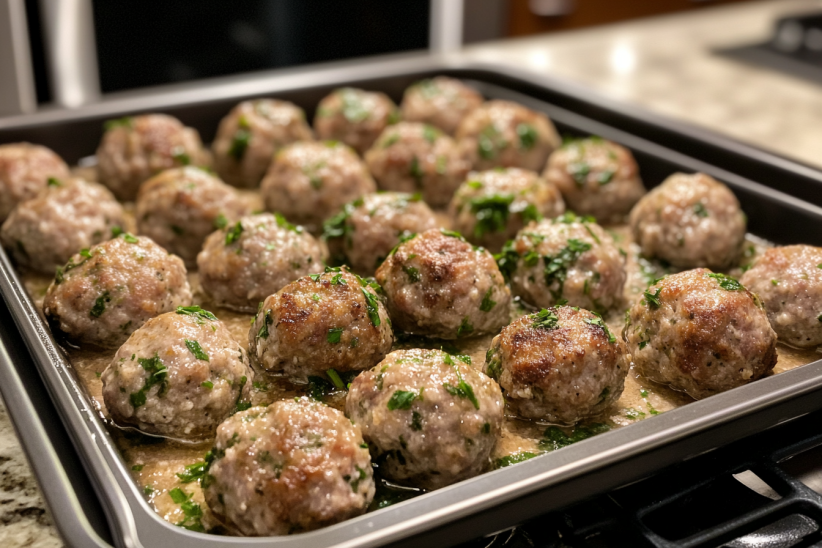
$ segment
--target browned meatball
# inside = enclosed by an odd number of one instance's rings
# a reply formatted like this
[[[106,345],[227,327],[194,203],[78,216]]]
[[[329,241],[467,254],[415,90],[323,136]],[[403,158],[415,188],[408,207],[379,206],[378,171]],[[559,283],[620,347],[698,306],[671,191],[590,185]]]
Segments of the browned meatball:
[[[793,245],[769,249],[756,259],[751,268],[745,273],[740,281],[751,291],[758,295],[764,304],[771,326],[777,334],[781,342],[800,347],[812,347],[822,344],[822,248],[806,245]]]
[[[207,236],[217,228],[223,227],[249,212],[250,208],[248,202],[240,197],[236,190],[202,169],[191,167],[185,167],[164,171],[144,183],[137,197],[135,212],[138,232],[151,238],[157,243],[183,259],[188,267],[196,267],[196,258]]]
[[[101,185],[74,178],[60,179],[50,178],[49,186],[32,199],[20,203],[3,224],[0,235],[4,246],[13,256],[17,264],[44,273],[53,273],[57,267],[63,265],[75,253],[81,249],[90,247],[108,239],[122,231],[124,220],[123,208],[106,188]]]
[[[336,260],[347,265],[362,275],[372,275],[388,254],[403,239],[437,226],[437,220],[433,212],[417,195],[389,192],[366,195],[345,206],[344,210],[324,223],[324,236],[327,240]]]
[[[55,330],[59,330],[75,343],[86,343],[108,348],[118,348],[136,330],[152,317],[191,304],[191,293],[185,268],[180,258],[172,255],[149,239],[127,233],[92,248],[83,250],[72,257],[64,267],[58,269],[55,279],[49,287],[44,302],[44,314]]]
[[[637,164],[629,150],[615,143],[595,137],[571,141],[552,153],[544,172],[545,179],[559,188],[569,209],[580,215],[591,215],[601,223],[614,223],[623,221],[634,205],[646,192],[639,176]]]
[[[536,112],[516,103],[494,99],[485,103],[467,114],[463,119],[456,133],[456,138],[463,154],[472,164],[474,169],[485,170],[498,166],[509,167],[519,167],[535,171],[543,169],[550,153],[562,143],[552,123],[544,114]]]
[[[314,233],[321,230],[322,222],[340,211],[344,204],[376,190],[376,185],[364,164],[356,154],[347,146],[335,141],[320,142],[300,142],[285,147],[277,153],[261,185],[261,191],[267,209],[281,213],[291,222],[302,225]]]
[[[106,185],[119,200],[134,200],[142,182],[163,170],[177,166],[192,165],[207,165],[208,157],[204,150],[198,133],[195,129],[187,127],[174,117],[162,114],[151,114],[108,121],[106,125],[106,131],[96,152],[100,182]]]
[[[454,228],[474,244],[483,246],[494,252],[498,252],[506,241],[514,237],[528,222],[560,216],[566,208],[559,190],[552,184],[548,183],[534,172],[517,168],[498,168],[493,170],[469,173],[466,180],[457,190],[450,204],[449,211],[455,222]]]
[[[728,187],[709,176],[701,173],[690,174],[676,173],[668,178],[639,201],[631,212],[630,221],[635,241],[646,256],[660,258],[676,266],[687,268],[699,267],[722,268],[728,267],[738,260],[746,231],[746,219],[735,196]]]
[[[551,422],[571,424],[602,412],[618,400],[623,390],[630,363],[624,344],[611,332],[600,316],[578,307],[558,306],[524,316],[508,326],[494,339],[486,357],[485,372],[500,383],[508,406],[521,417]]]
[[[650,380],[668,385],[699,399],[754,381],[771,371],[777,362],[776,334],[771,327],[760,300],[733,278],[704,269],[694,269],[665,277],[650,286],[639,301],[629,309],[623,335],[637,370]]]
[[[231,112],[222,119],[212,146],[215,170],[225,182],[234,186],[250,188],[257,187],[271,162],[275,152],[281,147],[296,141],[312,140],[314,134],[306,122],[304,110],[289,102],[271,99],[258,99],[251,101],[244,101],[233,108]]]
[[[495,332],[509,321],[511,294],[491,254],[482,248],[475,248],[457,233],[438,229],[431,229],[399,245],[395,252],[386,259],[376,272],[376,278],[386,292],[388,310],[395,327],[403,331],[438,338],[449,339]]]
[[[482,104],[483,99],[480,94],[459,80],[443,76],[433,78],[420,81],[407,88],[404,94],[401,106],[403,120],[426,123],[436,127],[449,134],[453,135],[461,121],[467,113]]]
[[[364,154],[388,125],[395,123],[399,120],[399,112],[396,106],[388,96],[379,92],[370,92],[353,88],[342,88],[336,90],[321,100],[317,107],[314,123],[314,128],[319,138],[337,140],[349,145],[359,153]]]
[[[425,201],[435,207],[446,205],[470,168],[470,164],[461,157],[454,141],[449,137],[431,126],[419,123],[402,122],[386,129],[365,156],[365,160],[371,172],[376,179],[381,189],[403,192],[421,192]]]
[[[5,220],[16,205],[21,202],[33,198],[46,187],[49,178],[64,179],[70,175],[68,166],[56,153],[45,147],[28,143],[12,143],[0,145],[0,221]]]
[[[393,334],[386,310],[373,288],[362,279],[344,269],[327,268],[325,273],[307,276],[293,282],[265,300],[249,330],[249,352],[253,359],[268,371],[281,372],[295,380],[306,381],[309,375],[325,377],[331,368],[339,373],[369,369],[387,354],[393,343]]]

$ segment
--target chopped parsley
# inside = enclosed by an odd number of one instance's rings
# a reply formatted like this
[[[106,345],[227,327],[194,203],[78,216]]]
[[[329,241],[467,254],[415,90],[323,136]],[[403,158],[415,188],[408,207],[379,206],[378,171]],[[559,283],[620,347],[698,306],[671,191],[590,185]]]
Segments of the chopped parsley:
[[[510,280],[511,276],[516,269],[520,257],[519,253],[514,249],[514,240],[509,240],[504,244],[500,253],[493,255],[501,272],[506,280]],[[534,254],[537,259],[538,261],[538,255]]]
[[[238,127],[234,134],[227,154],[239,162],[242,160],[249,145],[251,138],[250,126],[246,117],[241,115],[238,120]]]
[[[530,459],[539,455],[531,452],[520,452],[514,454],[499,458],[495,460],[493,465],[495,469],[507,467]]]
[[[416,267],[403,265],[402,268],[404,272],[407,276],[410,283],[416,283],[420,281],[421,277],[419,271]]]
[[[456,387],[448,383],[444,383],[443,386],[450,395],[458,397],[462,399],[468,399],[476,409],[480,408],[479,403],[471,386],[464,381],[458,370],[457,372],[459,381]]]
[[[142,464],[136,464],[131,467],[131,469],[134,471],[142,471],[144,467],[144,465]]]
[[[444,236],[453,237],[462,240],[464,240],[463,236],[458,232],[441,228],[440,231]]]
[[[648,307],[652,309],[658,309],[661,305],[660,296],[661,288],[657,288],[656,292],[652,294],[649,290],[645,290],[643,294],[644,300]]]
[[[345,388],[345,384],[343,382],[338,372],[333,369],[328,369],[326,373],[334,386],[335,387],[341,390]]]
[[[190,530],[200,532],[205,532],[205,528],[202,524],[201,520],[203,516],[203,512],[199,504],[195,503],[191,500],[192,494],[187,494],[179,488],[175,488],[168,492],[170,496],[175,503],[180,505],[181,510],[183,511],[184,519],[175,525]]]
[[[613,170],[606,170],[601,172],[600,172],[596,179],[598,183],[602,186],[606,185],[612,180],[615,173]]]
[[[202,348],[198,341],[194,340],[184,339],[184,343],[189,350],[198,360],[209,361],[209,357],[205,351]]]
[[[490,124],[482,130],[478,136],[478,147],[477,151],[480,157],[487,160],[495,158],[498,152],[508,146],[508,142],[503,137],[493,124]]]
[[[181,483],[189,483],[200,480],[205,475],[207,464],[205,460],[196,463],[184,466],[185,470],[184,472],[176,473],[176,476],[180,479]]]
[[[583,321],[586,323],[600,327],[604,332],[608,339],[611,344],[615,343],[617,339],[609,329],[607,325],[602,318],[601,315],[596,312],[591,312],[597,317],[593,318],[587,318]]]
[[[514,199],[514,194],[496,194],[479,198],[475,198],[470,201],[471,212],[476,216],[477,223],[474,229],[474,234],[478,239],[487,233],[503,232],[505,230],[510,213],[509,208]]]
[[[480,310],[483,312],[488,312],[492,310],[496,306],[497,302],[491,299],[491,296],[493,292],[493,287],[491,287],[486,292],[480,305]]]
[[[590,166],[586,161],[571,162],[567,168],[568,172],[572,177],[577,185],[581,187],[585,185],[588,176],[591,170]]]
[[[273,322],[272,314],[270,308],[264,312],[262,324],[257,333],[257,338],[267,339],[269,335],[269,330],[268,328]]]
[[[308,376],[308,386],[307,391],[310,398],[320,401],[329,393],[333,392],[333,385],[322,377],[314,376]]]
[[[521,150],[528,150],[532,149],[538,140],[538,134],[535,128],[531,124],[521,123],[516,126],[516,132],[519,138],[520,143],[519,146]]]
[[[336,344],[340,342],[341,338],[344,328],[339,327],[337,328],[329,328],[326,338],[327,342],[331,344]]]
[[[121,118],[108,120],[104,122],[104,126],[105,132],[119,127],[123,127],[127,129],[133,128],[133,117],[123,117]]]
[[[225,240],[225,245],[227,246],[232,244],[238,240],[241,236],[244,230],[241,221],[237,221],[226,233]]]
[[[558,323],[559,319],[554,310],[547,309],[543,309],[536,313],[531,315],[530,318],[532,321],[531,327],[535,329],[554,329],[560,326]]]
[[[124,233],[123,229],[119,226],[116,225],[111,228],[111,238],[115,238],[119,236]]]
[[[543,434],[543,438],[539,443],[540,449],[551,450],[559,449],[610,430],[608,425],[600,423],[592,423],[586,426],[578,426],[574,428],[570,434],[566,434],[563,430],[556,426],[548,427]]]
[[[592,244],[576,239],[567,239],[567,246],[554,255],[544,257],[544,275],[545,283],[554,298],[557,299],[561,298],[563,293],[564,283],[567,277],[568,270],[577,260],[581,254],[588,251],[592,248]],[[551,290],[550,287],[555,283],[559,286],[557,290]]]
[[[439,130],[431,126],[426,124],[423,129],[423,136],[426,141],[433,144],[436,140],[441,134]]]
[[[390,410],[406,410],[410,409],[412,404],[420,395],[418,392],[410,391],[396,390],[390,398],[387,404],[387,408]]]
[[[91,317],[98,318],[104,313],[106,308],[106,304],[111,301],[111,296],[109,291],[104,291],[96,300],[94,304],[89,313]]]
[[[539,212],[534,204],[529,203],[520,213],[523,223],[526,225],[532,221],[538,221],[542,219],[542,216]]]
[[[367,313],[371,322],[374,327],[379,327],[381,324],[381,320],[379,316],[377,297],[372,293],[364,288],[361,288],[366,304]]]
[[[228,221],[224,214],[220,213],[216,217],[213,222],[213,226],[217,229],[222,229],[226,227],[228,223]]]
[[[136,392],[130,394],[130,403],[135,409],[145,404],[148,391],[155,385],[159,385],[158,396],[163,396],[167,389],[167,377],[168,371],[167,369],[156,353],[152,358],[139,358],[138,363],[148,374],[143,387]]]
[[[473,332],[474,328],[466,316],[461,322],[458,328],[457,333],[458,338],[469,334]]]
[[[240,379],[238,394],[235,406],[235,412],[245,411],[251,407],[251,402],[246,402],[242,401],[243,389],[247,382],[247,378],[244,374]]]
[[[698,217],[705,218],[709,216],[709,214],[704,205],[700,202],[694,204],[693,209],[694,212]]]
[[[416,155],[411,158],[411,161],[409,167],[409,175],[414,178],[416,184],[418,188],[422,185],[422,180],[425,174],[420,165],[420,163]]]
[[[47,185],[51,187],[58,187],[62,186],[62,184],[60,180],[56,178],[50,176],[47,180]]]
[[[127,232],[122,234],[124,241],[131,244],[135,244],[139,243],[139,239],[135,236]]]
[[[422,415],[416,411],[412,411],[412,418],[411,425],[412,430],[418,431],[422,430],[423,426],[422,421]]]
[[[211,312],[201,308],[200,306],[195,305],[185,307],[179,306],[176,310],[177,314],[193,316],[198,324],[202,324],[204,320],[217,321],[217,317]]]
[[[203,381],[200,385],[200,386],[210,390],[213,389],[214,384],[213,383],[212,381]]]
[[[341,112],[348,122],[357,123],[362,122],[370,117],[371,113],[363,102],[359,91],[352,88],[342,88],[337,93],[341,100],[342,104]]]
[[[733,291],[745,289],[739,281],[734,278],[724,274],[718,273],[708,273],[707,277],[715,279],[718,283],[721,288],[728,291]]]

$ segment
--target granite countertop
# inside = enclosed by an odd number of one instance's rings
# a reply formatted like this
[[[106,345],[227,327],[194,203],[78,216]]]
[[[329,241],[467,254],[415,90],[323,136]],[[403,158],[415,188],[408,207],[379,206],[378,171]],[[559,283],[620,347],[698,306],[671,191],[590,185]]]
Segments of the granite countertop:
[[[610,26],[472,46],[457,54],[473,60],[505,63],[542,74],[548,74],[584,84],[612,97],[642,106],[661,114],[707,128],[812,165],[822,167],[819,145],[822,140],[822,127],[818,117],[822,110],[822,87],[803,80],[739,63],[710,53],[716,48],[749,44],[765,40],[770,34],[773,21],[779,16],[822,9],[822,0],[781,0],[710,8],[687,14],[653,18]],[[0,546],[11,548],[26,546],[42,548],[62,545],[5,411],[0,403]]]

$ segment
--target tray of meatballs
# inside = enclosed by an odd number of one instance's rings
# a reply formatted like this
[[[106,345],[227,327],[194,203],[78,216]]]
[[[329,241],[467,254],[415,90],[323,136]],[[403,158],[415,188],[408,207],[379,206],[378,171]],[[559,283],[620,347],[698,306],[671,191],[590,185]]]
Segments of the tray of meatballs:
[[[274,97],[243,100],[223,116],[208,149],[195,129],[164,113],[144,113],[108,120],[95,155],[70,168],[53,150],[31,143],[0,144],[3,267],[25,288],[16,298],[36,312],[45,335],[28,343],[56,349],[45,369],[64,368],[63,387],[79,386],[78,400],[94,410],[88,429],[101,428],[117,475],[128,478],[132,514],[150,512],[165,538],[215,542],[231,537],[310,536],[312,531],[351,524],[349,531],[321,541],[367,539],[377,513],[449,492],[453,502],[482,494],[475,481],[531,465],[531,474],[567,463],[559,457],[637,425],[763,382],[817,360],[822,337],[822,249],[809,245],[774,246],[778,233],[750,235],[738,192],[748,204],[765,200],[706,171],[656,161],[650,144],[606,129],[600,134],[548,116],[538,103],[500,98],[494,87],[438,75],[412,84],[396,102],[380,91],[341,86],[318,102],[311,126],[302,107]]]

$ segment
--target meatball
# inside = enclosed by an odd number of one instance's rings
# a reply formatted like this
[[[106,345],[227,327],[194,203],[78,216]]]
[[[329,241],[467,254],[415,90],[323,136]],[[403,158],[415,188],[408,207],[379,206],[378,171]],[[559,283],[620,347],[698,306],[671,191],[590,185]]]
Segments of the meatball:
[[[395,327],[403,331],[438,338],[449,339],[495,332],[509,322],[511,294],[491,254],[483,248],[474,248],[457,233],[438,229],[431,229],[399,245],[394,253],[387,258],[376,272],[376,279],[383,287],[387,296],[388,310]]]
[[[151,319],[134,332],[116,353],[112,362],[102,374],[102,393],[106,407],[113,421],[120,426],[133,426],[146,433],[192,440],[202,439],[213,435],[218,426],[234,411],[248,405],[253,375],[243,348],[232,337],[228,328],[211,313],[198,307],[182,307]]]
[[[639,201],[630,214],[630,223],[635,241],[640,247],[644,255],[661,259],[681,268],[706,267],[719,269],[730,266],[739,258],[746,231],[746,218],[736,197],[726,186],[707,175],[700,173],[691,174],[675,173]]]
[[[493,340],[486,357],[485,372],[500,383],[508,406],[521,417],[557,423],[572,424],[602,412],[618,400],[623,390],[630,363],[630,356],[626,354],[625,345],[614,336],[600,316],[578,307],[559,306],[524,316],[508,326]]]
[[[574,140],[553,152],[549,158],[544,174],[545,179],[559,188],[569,208],[579,215],[590,215],[596,218],[599,222],[612,223],[622,222],[635,204],[645,193],[645,189],[639,176],[637,164],[629,150],[615,143],[596,137]]]
[[[401,106],[402,118],[407,121],[428,123],[449,134],[453,135],[463,118],[471,111],[483,103],[483,97],[477,92],[459,80],[443,76],[439,76],[432,79],[426,79],[418,82],[406,89]]]
[[[793,245],[769,249],[756,259],[752,267],[742,276],[741,283],[761,299],[765,307],[771,326],[778,336],[780,341],[798,347],[812,347],[822,344],[822,248],[805,245]]]
[[[121,232],[124,221],[123,208],[106,188],[101,185],[74,178],[62,179],[50,178],[48,187],[40,192],[35,198],[20,203],[3,224],[0,233],[4,247],[10,251],[17,264],[44,273],[52,274],[58,266],[64,265],[72,255],[81,249],[93,246]]]
[[[451,138],[431,126],[410,122],[402,122],[386,129],[373,146],[365,155],[365,161],[381,189],[403,192],[421,192],[425,201],[432,206],[438,207],[446,205],[470,168],[470,164],[460,156],[457,146]]]
[[[396,106],[388,96],[379,92],[370,92],[353,88],[341,88],[322,99],[317,107],[314,123],[314,128],[319,138],[337,140],[349,145],[361,154],[368,150],[385,128],[399,120],[399,112]]]
[[[338,142],[328,141],[324,142],[300,142],[285,147],[277,153],[261,185],[261,191],[267,209],[281,213],[290,221],[304,226],[312,231],[318,231],[324,220],[338,212],[344,204],[376,190],[376,185],[364,164],[350,148]]]
[[[398,483],[426,489],[437,489],[480,474],[488,467],[492,450],[501,432],[504,404],[499,386],[491,379],[459,359],[439,350],[414,349],[394,351],[372,369],[359,375],[351,384],[346,401],[346,414],[360,427],[383,476]]]
[[[313,132],[306,122],[304,111],[292,103],[273,99],[259,99],[252,101],[245,101],[239,104],[226,116],[222,119],[212,146],[215,170],[225,182],[234,186],[252,188],[258,186],[272,160],[274,154],[278,148],[296,141],[312,140]]]
[[[201,286],[217,305],[244,312],[253,312],[257,310],[257,304],[297,278],[313,273],[323,272],[323,251],[319,242],[302,228],[290,224],[279,214],[264,213],[245,217],[213,233],[206,239],[203,249],[196,258]]]
[[[533,111],[521,105],[509,101],[493,100],[485,103],[467,114],[459,125],[456,135],[462,153],[477,170],[486,170],[497,166],[514,167],[538,171],[544,167],[550,153],[561,145],[561,141],[552,123],[544,114]]]
[[[389,352],[393,342],[393,335],[388,315],[374,288],[364,280],[342,268],[327,268],[325,273],[306,276],[289,284],[263,302],[249,330],[249,353],[260,366],[268,371],[281,372],[292,379],[304,382],[310,376],[327,377],[327,372],[332,369],[339,373],[364,370],[378,362]]]
[[[518,233],[516,239],[507,243],[498,259],[500,267],[510,280],[513,293],[532,305],[543,308],[565,303],[603,313],[621,304],[623,288],[626,280],[625,258],[608,233],[590,219],[578,217],[570,212],[560,217],[530,224]]]
[[[419,196],[401,193],[386,192],[367,195],[346,205],[343,211],[324,223],[324,237],[328,242],[337,261],[346,263],[354,270],[363,275],[372,275],[375,270],[395,247],[403,240],[413,235],[436,227],[438,223],[434,214]]]
[[[466,181],[459,187],[450,204],[449,212],[455,220],[455,229],[466,235],[468,240],[477,245],[481,245],[497,253],[506,241],[514,237],[518,231],[531,221],[538,221],[544,217],[553,218],[563,214],[565,207],[561,194],[555,186],[548,183],[535,172],[514,168],[500,168],[493,170],[469,173]]]
[[[84,249],[70,258],[65,266],[57,269],[56,277],[47,290],[44,302],[44,313],[54,329],[61,332],[76,343],[86,343],[108,348],[118,348],[135,331],[152,317],[190,304],[192,296],[185,267],[181,259],[169,253],[149,239],[127,233],[89,249]]]
[[[144,183],[137,197],[135,211],[138,232],[151,238],[169,251],[181,257],[189,268],[196,266],[196,258],[207,236],[219,228],[250,212],[249,204],[235,190],[204,170],[192,166],[164,171]]]
[[[220,425],[202,484],[206,501],[212,512],[232,530],[246,536],[271,536],[311,530],[334,524],[364,513],[374,497],[375,487],[370,457],[359,427],[354,425],[339,411],[307,398],[275,402],[266,408],[256,407],[234,415]]]
[[[665,277],[650,286],[642,298],[628,310],[623,336],[637,370],[647,378],[700,399],[756,380],[772,370],[777,361],[776,344],[777,337],[768,322],[768,318],[760,300],[733,278],[704,269],[694,269]]]
[[[198,133],[195,129],[184,126],[180,121],[173,117],[161,114],[152,114],[113,120],[106,123],[106,130],[96,153],[100,181],[108,187],[119,200],[135,200],[141,183],[159,172],[176,166],[193,165],[207,165],[208,157],[204,150]]]
[[[46,147],[23,142],[0,145],[0,221],[4,221],[18,203],[33,198],[46,187],[49,178],[63,179],[70,176],[69,167],[59,156]]]

